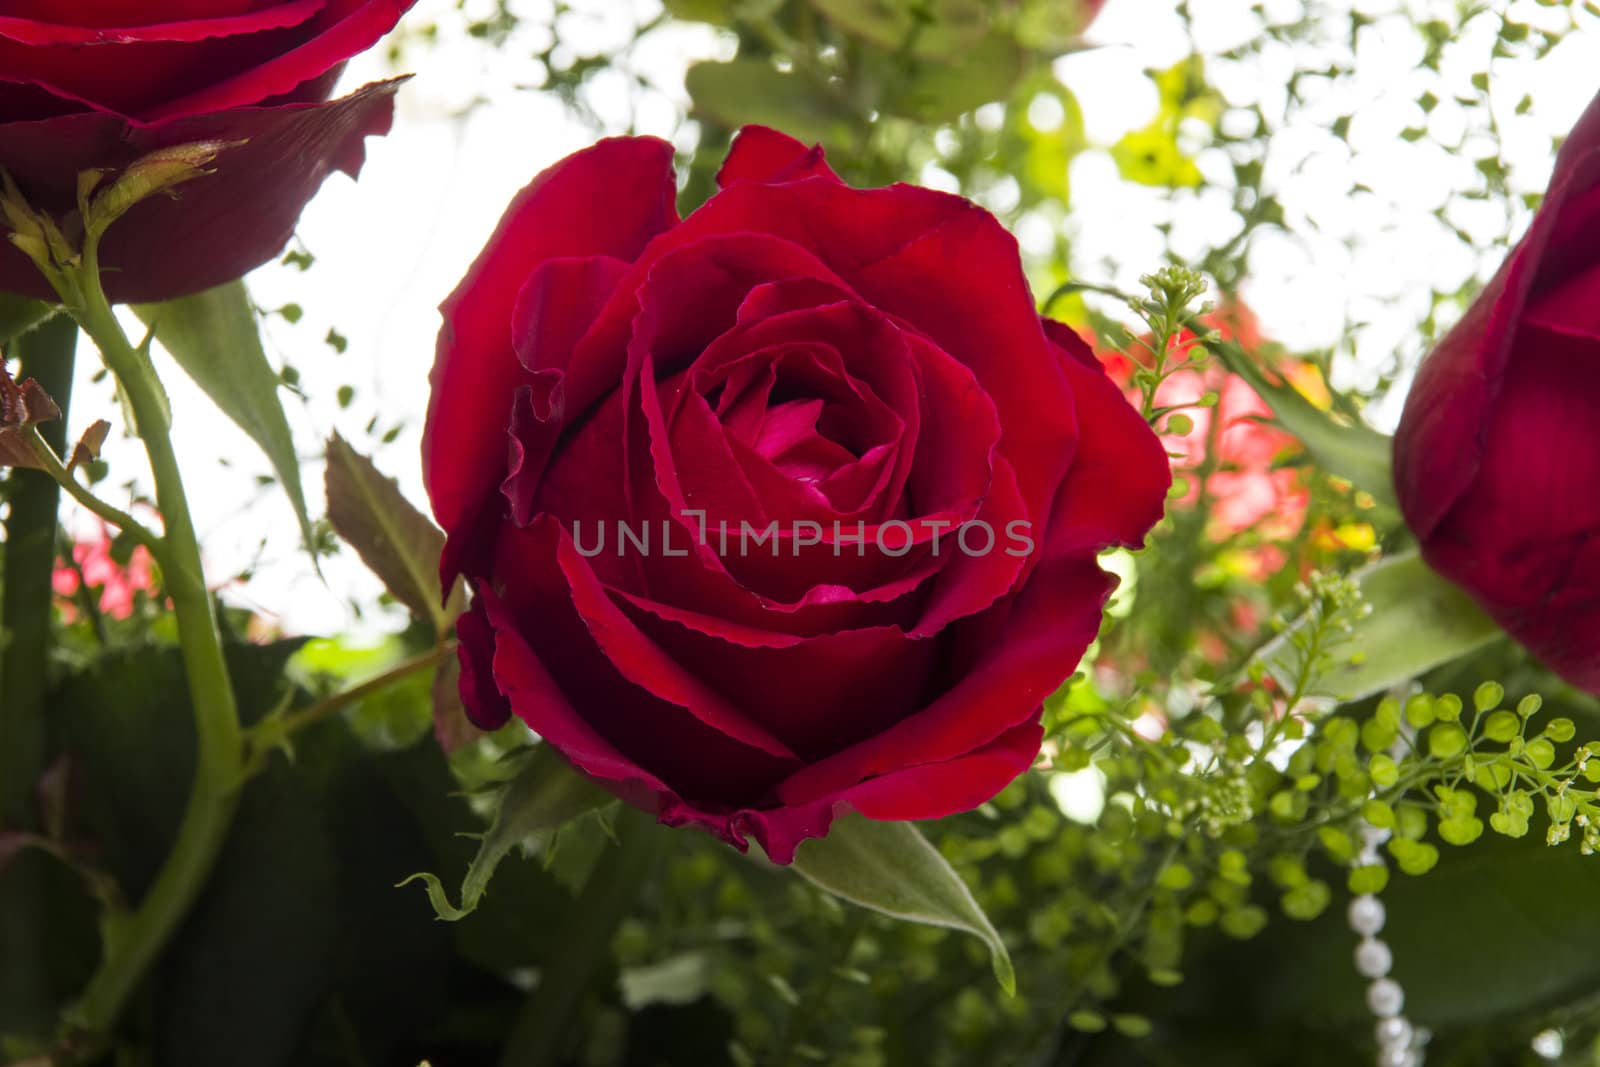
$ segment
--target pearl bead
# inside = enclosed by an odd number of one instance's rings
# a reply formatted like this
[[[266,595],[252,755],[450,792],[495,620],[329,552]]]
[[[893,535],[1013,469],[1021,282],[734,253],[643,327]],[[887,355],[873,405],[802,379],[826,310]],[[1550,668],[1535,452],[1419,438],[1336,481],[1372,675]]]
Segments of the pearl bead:
[[[1410,1046],[1414,1035],[1413,1027],[1407,1019],[1398,1015],[1378,1020],[1375,1030],[1377,1042],[1383,1046],[1397,1046],[1405,1048]]]
[[[1369,1008],[1376,1017],[1385,1018],[1399,1015],[1404,1005],[1404,993],[1399,984],[1390,978],[1379,978],[1370,984],[1367,991],[1367,1001]]]
[[[1366,978],[1379,978],[1388,974],[1392,965],[1393,959],[1391,950],[1383,941],[1368,937],[1362,940],[1355,951],[1355,964],[1357,972]]]
[[[1541,1032],[1532,1039],[1531,1046],[1534,1052],[1541,1057],[1548,1060],[1555,1060],[1561,1057],[1565,1050],[1565,1041],[1563,1035],[1557,1030],[1550,1029]]]
[[[1351,900],[1347,915],[1350,928],[1359,934],[1369,937],[1377,934],[1383,928],[1386,917],[1386,911],[1383,904],[1377,897],[1370,895],[1360,895]]]
[[[1376,1059],[1377,1067],[1415,1067],[1418,1062],[1416,1054],[1410,1048],[1396,1047],[1380,1049]]]

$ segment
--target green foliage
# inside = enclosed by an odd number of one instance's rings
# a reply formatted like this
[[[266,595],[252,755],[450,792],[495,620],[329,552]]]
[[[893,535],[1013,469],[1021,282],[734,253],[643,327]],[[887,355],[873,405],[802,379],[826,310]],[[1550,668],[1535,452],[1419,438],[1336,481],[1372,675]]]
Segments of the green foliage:
[[[451,589],[448,599],[441,590],[438,563],[444,544],[444,533],[404,497],[395,482],[381,473],[369,459],[356,453],[337,433],[327,443],[326,491],[329,523],[384,583],[386,588],[418,618],[430,621],[437,635],[448,633],[463,606],[464,594],[459,585]]]
[[[724,63],[700,63],[689,69],[685,85],[700,114],[732,128],[748,124],[769,125],[811,142],[851,145],[855,136],[845,103],[826,91],[819,92],[807,85],[799,74],[781,71],[764,62],[740,59]]]
[[[496,738],[456,732],[448,764],[426,738],[434,706],[456,681],[430,664],[307,721],[294,719],[445,640],[460,601],[442,609],[434,569],[439,533],[342,441],[329,448],[333,524],[420,621],[369,651],[341,639],[229,649],[236,685],[256,742],[293,740],[293,761],[261,749],[218,870],[119,1034],[121,1062],[137,1063],[835,1063],[851,1067],[1017,1063],[1348,1064],[1370,1057],[1370,1028],[1343,908],[1347,894],[1382,894],[1408,1013],[1434,1030],[1434,1067],[1528,1062],[1528,1037],[1550,1026],[1568,1037],[1566,1062],[1584,1062],[1596,1032],[1592,851],[1600,841],[1600,705],[1561,686],[1411,555],[1388,497],[1386,443],[1364,416],[1475,290],[1472,279],[1431,294],[1409,338],[1353,390],[1337,389],[1368,329],[1354,306],[1330,351],[1284,353],[1231,318],[1262,236],[1321,237],[1322,216],[1300,209],[1271,139],[1308,121],[1353,148],[1358,56],[1374,40],[1408,33],[1421,58],[1399,141],[1468,161],[1435,221],[1483,266],[1505,249],[1532,207],[1501,149],[1500,122],[1532,105],[1492,100],[1488,63],[1544,56],[1582,9],[1544,5],[1533,19],[1474,6],[1397,25],[1398,13],[1250,9],[1252,33],[1147,73],[1156,112],[1127,134],[1096,143],[1054,57],[1079,47],[1080,10],[1058,0],[675,0],[608,52],[576,55],[564,1],[533,14],[499,0],[461,7],[467,38],[528,59],[548,92],[599,126],[585,95],[597,75],[635,77],[631,52],[671,18],[714,24],[726,58],[691,69],[687,208],[704,199],[733,127],[756,120],[826,144],[835,167],[857,184],[923,180],[971,195],[1023,234],[1045,310],[1133,358],[1127,392],[1162,434],[1189,439],[1168,515],[1144,553],[1107,556],[1125,580],[1084,670],[1046,703],[1046,759],[985,806],[916,830],[842,818],[832,837],[801,849],[800,877],[624,808],[614,828],[603,795],[515,726]],[[40,1053],[125,907],[147,889],[171,843],[193,760],[171,614],[147,591],[127,619],[101,617],[85,582],[49,633],[53,755],[74,785],[49,793],[50,824],[25,841],[0,835],[0,1023],[6,1060]],[[174,320],[156,311],[157,336],[266,451],[304,518],[276,389],[297,376],[265,365],[248,303],[239,293]],[[1166,267],[1074,247],[1089,204],[1071,204],[1070,171],[1085,151],[1102,151],[1151,204]],[[1294,442],[1253,471],[1220,445],[1257,419],[1223,413],[1223,391],[1240,380],[1266,401]],[[1219,530],[1228,480],[1258,476],[1295,488],[1294,511]],[[442,924],[398,881],[417,870],[467,872],[458,907],[431,881]],[[1204,196],[1223,236],[1179,239],[1169,219]],[[1157,393],[1181,376],[1203,381],[1195,401],[1171,407]],[[1238,88],[1265,58],[1275,64],[1271,99]],[[1127,300],[1097,281],[1141,273],[1148,292]],[[40,308],[3,305],[0,342]],[[1361,857],[1368,827],[1389,832],[1381,864]],[[1356,178],[1334,194],[1379,217]],[[327,359],[346,347],[335,330],[312,341]],[[1461,205],[1482,206],[1488,227],[1462,227]],[[403,45],[421,52],[433,38],[424,24]],[[1015,997],[988,978],[1015,971]]]
[[[1326,473],[1342,478],[1389,506],[1395,506],[1392,483],[1391,440],[1357,420],[1336,418],[1320,410],[1289,384],[1270,375],[1236,343],[1217,344],[1216,351],[1229,370],[1239,375],[1270,405],[1277,420],[1295,435]]]
[[[41,323],[53,313],[52,305],[13,294],[0,293],[0,345],[8,345],[16,338]]]
[[[203,391],[263,450],[294,509],[308,550],[314,541],[302,484],[299,460],[278,392],[281,378],[272,369],[263,350],[256,315],[242,282],[232,282],[208,291],[158,305],[141,305],[135,309],[155,337]]]
[[[611,804],[615,798],[575,771],[549,745],[540,745],[517,758],[511,767],[515,774],[494,801],[494,816],[462,883],[460,907],[452,905],[438,877],[428,873],[414,874],[404,884],[420,879],[439,918],[456,922],[473,913],[482,899],[496,868],[512,850],[520,848],[524,856],[553,853],[559,832],[573,820]]]
[[[1313,671],[1318,679],[1314,692],[1344,701],[1364,699],[1501,638],[1502,632],[1463,592],[1432,572],[1414,551],[1385,558],[1355,573],[1345,594],[1361,598],[1360,620],[1346,620],[1332,643],[1314,641],[1309,627],[1318,608],[1261,649],[1256,659],[1281,685],[1292,686],[1297,677]],[[1416,696],[1405,707],[1406,723],[1419,730],[1442,717],[1434,704]],[[1364,728],[1385,734],[1398,726],[1380,722]],[[1453,734],[1442,732],[1436,742],[1443,745]],[[1451,721],[1460,714],[1458,700]]]
[[[912,823],[878,822],[856,815],[837,821],[825,838],[804,842],[794,858],[794,869],[813,883],[846,900],[901,920],[967,931],[988,945],[997,979],[1008,993],[1016,993],[1015,972],[1006,946],[955,870],[923,837]]]
[[[1205,83],[1204,62],[1197,56],[1192,56],[1167,70],[1150,72],[1159,94],[1158,114],[1151,124],[1124,136],[1110,151],[1124,179],[1141,184],[1171,188],[1192,188],[1201,185],[1201,173],[1179,138],[1185,122],[1198,122],[1214,129],[1223,109],[1223,99]]]

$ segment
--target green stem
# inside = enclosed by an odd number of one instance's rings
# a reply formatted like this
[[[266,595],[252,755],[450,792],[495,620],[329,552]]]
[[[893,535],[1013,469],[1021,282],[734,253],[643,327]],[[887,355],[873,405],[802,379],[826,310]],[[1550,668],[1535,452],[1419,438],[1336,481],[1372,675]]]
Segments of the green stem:
[[[67,297],[69,310],[96,343],[127,398],[149,459],[164,528],[161,559],[164,584],[173,605],[195,721],[197,759],[195,777],[175,844],[147,894],[106,943],[99,969],[65,1021],[94,1047],[111,1031],[127,1002],[199,895],[225,840],[236,808],[243,764],[243,738],[212,600],[204,581],[200,551],[171,438],[167,400],[147,352],[134,347],[126,337],[100,287],[96,251],[91,240]]]
[[[150,552],[158,564],[165,566],[165,549],[160,539],[130,515],[101,500],[80,484],[60,460],[53,444],[42,436],[36,426],[33,432],[32,451],[42,470],[62,489],[85,509],[127,533]]]
[[[16,469],[9,475],[9,515],[6,523],[0,617],[9,639],[0,655],[0,824],[15,829],[41,829],[36,786],[47,759],[46,666],[50,660],[52,573],[57,534],[58,488],[52,480],[35,470]],[[52,884],[37,864],[17,864],[6,873],[5,905],[0,906],[0,944],[6,945],[7,959],[0,966],[0,1015],[13,1020],[50,1018],[56,1008],[45,977],[53,949],[43,921]],[[21,357],[20,376],[35,378],[65,413],[69,403],[77,335],[76,325],[63,316],[42,324],[10,345],[10,353]],[[59,441],[65,437],[65,419],[46,427]]]
[[[273,748],[294,734],[415,673],[436,667],[456,651],[456,641],[450,640],[400,662],[377,676],[299,710],[264,720],[246,734],[246,756],[247,774],[252,774],[260,769]]]
[[[53,479],[36,471],[16,468],[10,475],[10,510],[6,525],[0,616],[9,639],[0,658],[0,824],[21,827],[34,826],[33,791],[45,759],[45,720],[42,706],[47,685],[53,569],[55,555],[59,490]],[[59,315],[16,340],[11,351],[20,357],[19,377],[34,377],[64,412],[61,420],[44,425],[43,433],[59,450],[64,444],[78,330],[74,321]]]

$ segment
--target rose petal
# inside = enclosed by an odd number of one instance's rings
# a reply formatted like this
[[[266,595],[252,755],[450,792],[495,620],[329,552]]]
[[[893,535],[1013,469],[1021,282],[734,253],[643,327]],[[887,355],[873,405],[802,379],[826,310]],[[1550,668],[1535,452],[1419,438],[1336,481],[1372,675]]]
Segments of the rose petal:
[[[1166,495],[1172,483],[1171,466],[1161,442],[1104,371],[1087,346],[1069,328],[1046,319],[1044,328],[1062,353],[1061,365],[1072,388],[1079,438],[1072,465],[1053,506],[1047,532],[1050,554],[1060,556],[1118,546],[1137,548],[1164,513]]]
[[[819,176],[838,181],[838,177],[825,161],[822,147],[818,145],[808,147],[787,135],[764,126],[747,125],[736,134],[728,156],[715,177],[719,188],[725,188],[739,181],[780,182]]]
[[[519,297],[537,266],[555,258],[604,256],[631,261],[655,235],[673,225],[676,217],[671,145],[655,139],[606,140],[551,167],[517,195],[482,253],[442,309],[445,321],[432,374],[432,390],[423,443],[424,475],[436,516],[449,537],[443,568],[453,575],[477,534],[474,525],[506,474],[509,403],[527,373],[517,361],[512,323]],[[566,383],[567,401],[573,403],[571,383]],[[605,211],[591,210],[597,202],[608,205]]]
[[[951,760],[899,769],[824,798],[774,809],[741,812],[729,821],[732,835],[755,837],[773,863],[791,864],[798,845],[806,839],[825,836],[834,818],[852,808],[869,818],[886,821],[935,819],[970,810],[988,801],[1033,764],[1039,752],[1043,730],[1039,722],[1018,725],[977,751]]]
[[[945,665],[949,688],[916,714],[868,740],[802,769],[778,788],[778,797],[784,805],[802,804],[847,789],[867,779],[906,768],[956,759],[982,748],[1006,732],[1039,716],[1042,703],[1071,673],[1100,628],[1104,602],[1117,582],[1092,559],[1067,559],[1040,562],[1023,591],[987,612],[992,618],[980,646],[954,650]]]
[[[867,818],[886,821],[905,820],[919,821],[935,819],[974,809],[990,800],[1018,776],[1030,768],[1039,755],[1044,732],[1042,722],[1030,721],[1016,726],[980,749],[952,760],[916,766],[868,780],[842,795],[848,804]]]
[[[1594,413],[1600,409],[1600,379],[1596,375],[1600,339],[1579,339],[1535,325],[1523,325],[1503,375],[1490,419],[1480,430],[1483,438],[1482,460],[1470,486],[1423,546],[1425,558],[1440,572],[1467,587],[1507,627],[1517,631],[1536,623],[1551,599],[1575,587],[1572,575],[1578,557],[1600,538],[1600,497],[1573,487],[1600,484],[1600,449],[1594,448]]]
[[[38,47],[61,45],[106,45],[152,41],[191,42],[302,25],[332,0],[287,0],[267,6],[236,4],[223,11],[185,15],[182,9],[154,13],[157,19],[147,22],[110,21],[118,17],[113,12],[89,13],[73,10],[71,24],[51,20],[62,12],[47,12],[44,17],[27,16],[13,5],[0,14],[0,40]],[[55,52],[40,54],[48,70],[48,61],[71,53]],[[97,61],[105,64],[105,52]]]
[[[118,28],[93,28],[0,17],[0,66],[6,80],[41,87],[57,97],[81,101],[89,109],[148,123],[282,101],[304,84],[320,78],[385,35],[415,0],[295,0],[263,10],[227,13],[211,19],[179,20]],[[330,81],[321,83],[324,95],[331,87]]]
[[[596,758],[591,747],[565,738],[585,736],[573,719],[605,740],[632,763],[683,796],[710,806],[760,803],[774,784],[798,765],[798,760],[770,752],[771,738],[763,746],[744,743],[705,720],[713,718],[749,736],[760,736],[752,724],[736,722],[737,713],[724,705],[696,704],[689,709],[636,684],[633,678],[660,684],[680,700],[687,695],[660,656],[648,661],[613,658],[619,642],[627,643],[630,654],[643,650],[638,633],[614,627],[619,613],[607,613],[593,597],[595,586],[573,585],[575,569],[564,569],[557,556],[561,545],[571,543],[553,522],[541,521],[526,529],[507,527],[502,536],[502,588],[485,605],[498,637],[495,676],[514,713],[591,774],[619,773],[617,768],[593,768],[584,758]],[[522,678],[548,681],[518,692],[499,663],[499,651],[507,647],[509,634],[527,645],[541,667],[536,673],[523,663]]]
[[[510,472],[502,486],[516,522],[531,522],[535,497],[549,459],[567,425],[565,371],[577,345],[611,295],[618,280],[628,267],[624,261],[606,256],[549,260],[535,269],[517,297],[512,330],[513,347],[521,364],[529,373],[529,385],[518,388],[512,414]]]
[[[492,593],[484,592],[486,616],[493,627],[495,639],[493,665],[495,679],[512,709],[547,743],[559,750],[576,768],[645,810],[655,810],[663,796],[675,796],[666,784],[633,761],[591,726],[573,707],[540,660],[518,632],[515,620]]]
[[[39,121],[0,124],[0,167],[8,169],[35,208],[61,213],[74,209],[78,172],[92,168],[118,170],[158,148],[200,141],[241,141],[219,154],[211,173],[183,184],[180,200],[156,195],[136,205],[110,229],[101,245],[103,284],[112,302],[152,302],[176,298],[233,280],[276,255],[290,238],[302,208],[335,168],[354,176],[363,164],[363,138],[387,132],[392,118],[394,96],[400,81],[373,84],[339,100],[321,104],[242,109],[151,126],[135,126],[105,114],[71,114]],[[54,295],[29,259],[6,242],[0,244],[0,290],[53,300]]]
[[[494,679],[493,668],[496,641],[494,631],[486,613],[484,601],[480,596],[469,610],[458,616],[456,627],[458,641],[457,654],[460,669],[458,687],[462,705],[472,723],[482,730],[491,731],[498,729],[510,720],[511,708]]]
[[[1570,198],[1600,186],[1600,151],[1577,157],[1551,189],[1525,236],[1460,320],[1422,363],[1408,395],[1394,441],[1394,473],[1397,496],[1408,526],[1425,544],[1468,489],[1484,457],[1485,429],[1492,414],[1524,311],[1542,271],[1545,252],[1569,232],[1564,210]]]
[[[416,0],[331,0],[302,32],[304,43],[220,81],[212,81],[180,98],[169,100],[140,116],[155,121],[250,105],[278,95],[293,92],[296,87],[371,47],[392,29]]]
[[[856,190],[825,178],[814,177],[778,184],[736,181],[654,244],[635,266],[636,276],[680,247],[717,235],[759,233],[801,247],[822,263],[866,304],[889,313],[915,327],[972,372],[993,401],[1004,429],[1000,452],[1012,463],[1029,517],[1042,525],[1071,458],[1075,432],[1066,416],[1072,397],[1052,346],[1046,341],[1023,274],[1015,241],[989,213],[958,197],[903,185],[875,190]]]
[[[74,26],[111,27],[121,25],[143,25],[167,22],[205,20],[240,15],[263,5],[257,0],[72,0],[69,6],[60,0],[7,0],[6,13],[19,19],[46,22],[58,21],[66,14]]]
[[[917,710],[924,699],[923,681],[930,678],[940,650],[938,642],[913,639],[898,627],[884,626],[804,637],[763,631],[630,595],[622,596],[629,618],[688,671],[704,678],[730,701],[807,760],[820,759],[884,730]]]
[[[937,634],[956,620],[984,611],[1015,587],[1024,571],[1032,566],[1038,550],[1038,539],[1026,518],[1016,480],[1007,461],[996,458],[989,487],[975,518],[949,531],[941,548],[949,560],[934,582],[932,592],[913,633],[920,638]]]

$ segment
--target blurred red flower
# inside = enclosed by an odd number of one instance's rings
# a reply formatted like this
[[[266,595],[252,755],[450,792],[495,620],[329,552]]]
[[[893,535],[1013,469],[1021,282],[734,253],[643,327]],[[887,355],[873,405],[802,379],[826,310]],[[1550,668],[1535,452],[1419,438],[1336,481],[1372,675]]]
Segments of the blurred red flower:
[[[77,596],[83,583],[99,591],[98,607],[102,614],[121,620],[132,616],[138,592],[153,593],[154,579],[150,556],[142,546],[135,547],[126,564],[118,563],[113,555],[113,538],[110,530],[102,526],[99,537],[75,542],[72,548],[72,562],[61,560],[54,570],[52,584],[57,596],[67,599]],[[69,605],[62,605],[62,611],[69,619],[75,616]]]
[[[1219,543],[1251,529],[1268,541],[1293,538],[1305,520],[1309,496],[1296,470],[1276,465],[1299,446],[1293,435],[1270,423],[1271,411],[1263,399],[1241,378],[1193,348],[1195,337],[1185,332],[1176,342],[1180,368],[1163,379],[1154,396],[1158,407],[1177,410],[1191,421],[1185,433],[1166,432],[1161,435],[1176,474],[1187,481],[1188,491],[1171,502],[1174,507],[1204,506],[1209,510],[1208,532]],[[1205,317],[1206,324],[1251,352],[1260,351],[1263,340],[1255,313],[1235,300]],[[1106,350],[1103,343],[1091,338],[1108,373],[1137,404],[1140,392],[1133,382],[1137,358],[1147,365],[1148,351],[1136,344],[1129,353]],[[1267,548],[1259,561],[1265,574],[1283,564],[1284,553]],[[1200,406],[1207,394],[1216,394],[1214,406]],[[1298,385],[1304,377],[1282,367]],[[1184,358],[1192,353],[1194,365]],[[1214,447],[1215,462],[1208,462]]]

